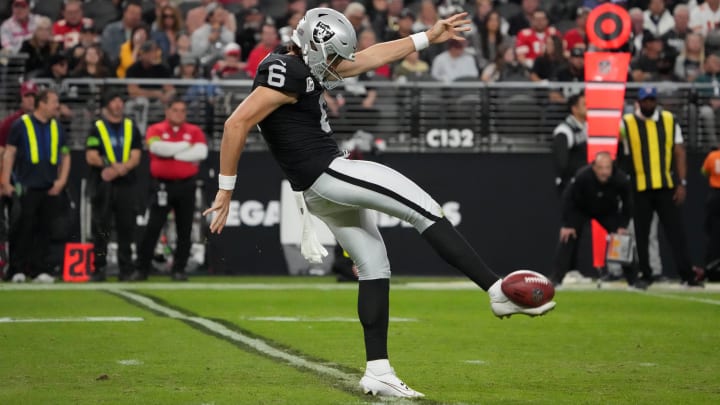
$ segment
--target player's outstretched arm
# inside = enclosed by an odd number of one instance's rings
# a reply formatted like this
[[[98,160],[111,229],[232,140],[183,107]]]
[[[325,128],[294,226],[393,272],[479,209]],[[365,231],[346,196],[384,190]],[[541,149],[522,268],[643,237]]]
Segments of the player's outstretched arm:
[[[340,63],[336,69],[341,76],[346,77],[352,77],[377,68],[386,64],[400,60],[416,50],[414,41],[409,37],[401,39],[377,44],[357,53],[354,61],[347,60]],[[434,26],[429,29],[425,32],[427,39],[430,44],[436,44],[445,42],[451,39],[464,40],[461,32],[470,30],[470,20],[466,19],[468,13],[459,13],[442,20],[437,21]]]
[[[259,86],[242,102],[225,122],[220,154],[220,175],[232,177],[236,176],[238,162],[245,145],[249,131],[271,113],[282,105],[295,102],[295,98],[285,93],[265,87]],[[207,215],[214,212],[215,216],[210,225],[211,232],[220,234],[227,220],[233,190],[220,188],[216,195],[213,205],[202,214]]]

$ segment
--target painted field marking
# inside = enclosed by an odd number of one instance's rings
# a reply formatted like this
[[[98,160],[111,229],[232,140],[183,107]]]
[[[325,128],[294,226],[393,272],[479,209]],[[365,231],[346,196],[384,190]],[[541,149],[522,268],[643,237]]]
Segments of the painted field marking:
[[[690,296],[675,295],[659,293],[651,291],[647,291],[645,294],[656,297],[671,299],[681,300],[688,301],[697,302],[714,305],[720,305],[720,300],[715,299],[701,298]],[[689,291],[692,292],[702,292],[700,291]]]
[[[354,392],[359,392],[358,377],[342,371],[275,348],[262,339],[251,337],[230,329],[222,324],[206,318],[187,315],[175,309],[162,305],[150,298],[129,291],[115,290],[116,294],[145,308],[168,317],[194,324],[212,333],[249,347],[256,351],[274,359],[284,361],[295,367],[307,369],[319,374],[326,375],[338,380],[348,389]]]
[[[241,317],[242,320],[253,321],[282,322],[343,322],[354,323],[359,322],[358,318],[348,317],[326,317],[322,318],[302,317],[294,317],[272,316],[266,316],[264,317]],[[417,319],[413,318],[389,317],[390,322],[417,322]]]
[[[143,363],[142,361],[135,359],[129,359],[125,360],[118,360],[117,363],[121,365],[132,366],[138,365],[142,365]]]
[[[0,323],[48,323],[71,322],[139,322],[144,320],[144,318],[138,317],[74,317],[52,318],[22,318],[0,317]]]

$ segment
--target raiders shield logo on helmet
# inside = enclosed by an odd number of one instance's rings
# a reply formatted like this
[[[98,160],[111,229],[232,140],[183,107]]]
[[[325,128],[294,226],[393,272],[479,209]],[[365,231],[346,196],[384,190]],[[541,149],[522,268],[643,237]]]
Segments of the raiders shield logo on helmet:
[[[318,43],[322,43],[326,42],[332,38],[335,34],[329,26],[323,22],[319,22],[315,27],[313,31],[313,39]]]

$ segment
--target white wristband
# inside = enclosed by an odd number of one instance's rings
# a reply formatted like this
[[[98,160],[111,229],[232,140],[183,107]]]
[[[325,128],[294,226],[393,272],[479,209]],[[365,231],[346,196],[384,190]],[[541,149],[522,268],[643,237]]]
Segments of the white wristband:
[[[219,187],[220,190],[234,190],[235,185],[237,176],[236,175],[230,176],[228,176],[220,174],[218,177]]]
[[[424,32],[413,34],[409,36],[412,40],[414,44],[416,51],[421,51],[425,49],[430,45],[429,40],[426,33]]]

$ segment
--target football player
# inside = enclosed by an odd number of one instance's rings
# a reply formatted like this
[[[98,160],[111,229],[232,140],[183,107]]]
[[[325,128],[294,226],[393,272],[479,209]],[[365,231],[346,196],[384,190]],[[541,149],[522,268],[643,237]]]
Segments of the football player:
[[[474,250],[443,215],[441,208],[425,191],[403,175],[385,166],[373,162],[345,159],[331,135],[323,92],[336,86],[346,77],[356,76],[386,64],[400,60],[411,53],[450,39],[464,40],[460,33],[470,28],[464,12],[439,21],[428,30],[402,39],[378,44],[356,53],[357,40],[353,27],[341,13],[327,8],[310,9],[298,24],[286,53],[270,54],[259,66],[252,91],[227,120],[221,146],[219,188],[213,204],[204,214],[215,214],[210,226],[212,233],[220,233],[225,224],[236,179],[237,164],[250,129],[258,124],[264,138],[294,190],[302,193],[301,204],[327,224],[340,244],[348,253],[357,266],[359,275],[358,312],[364,332],[367,367],[360,384],[366,394],[419,398],[423,395],[404,384],[395,374],[388,360],[387,345],[390,267],[384,243],[374,219],[373,209],[411,223],[441,256],[489,293],[493,312],[498,316],[520,313],[532,316],[541,315],[554,308],[554,301],[533,309],[517,306],[503,294],[499,277],[489,269]]]

